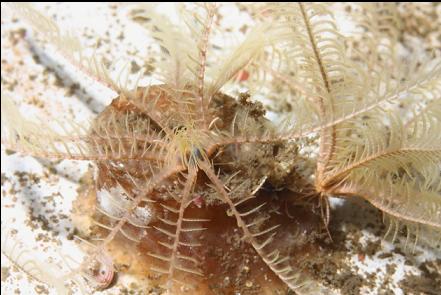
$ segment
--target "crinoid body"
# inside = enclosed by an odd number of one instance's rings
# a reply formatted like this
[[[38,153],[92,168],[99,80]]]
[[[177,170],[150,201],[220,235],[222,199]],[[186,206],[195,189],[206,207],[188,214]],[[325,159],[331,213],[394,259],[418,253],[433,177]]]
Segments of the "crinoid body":
[[[87,248],[86,258],[71,268],[75,283],[84,291],[89,287],[100,290],[108,288],[115,279],[115,272],[132,274],[144,281],[141,293],[189,294],[333,294],[336,290],[321,267],[337,247],[333,243],[336,226],[330,228],[330,197],[361,197],[380,210],[390,222],[395,237],[403,227],[407,227],[407,240],[422,241],[436,248],[441,240],[440,162],[441,158],[441,69],[439,60],[433,59],[426,63],[408,62],[410,56],[420,56],[399,42],[394,7],[386,5],[360,5],[349,14],[355,24],[354,37],[340,34],[334,16],[325,4],[272,4],[253,7],[254,26],[236,47],[220,46],[214,40],[227,40],[228,34],[218,29],[220,18],[217,5],[209,3],[180,8],[182,22],[174,23],[147,4],[131,9],[131,18],[147,28],[158,45],[155,62],[157,83],[149,84],[122,82],[124,75],[114,80],[97,55],[87,55],[72,34],[63,32],[56,24],[27,4],[10,4],[11,8],[85,74],[116,93],[113,100],[86,126],[70,122],[38,123],[23,117],[10,98],[2,94],[2,120],[5,126],[3,135],[9,148],[38,157],[92,161],[95,171],[75,203],[72,218],[78,232],[78,239]],[[229,81],[242,82],[239,86],[248,86],[248,92],[228,91]],[[271,121],[265,112],[278,109],[278,117]],[[260,95],[267,106],[253,98]],[[361,49],[357,41],[368,45]]]
[[[287,283],[293,289],[310,287],[299,266],[291,263],[300,251],[306,254],[312,250],[314,238],[320,236],[320,218],[312,213],[313,190],[303,172],[306,160],[299,155],[297,143],[252,143],[254,137],[267,136],[275,127],[264,117],[261,105],[250,103],[246,94],[239,100],[217,92],[207,107],[206,121],[201,119],[199,107],[192,99],[191,87],[179,94],[165,84],[137,90],[130,101],[121,95],[95,119],[90,137],[94,139],[94,149],[102,155],[111,154],[120,155],[113,161],[97,161],[96,193],[91,196],[96,202],[95,223],[103,234],[104,243],[110,243],[117,232],[136,244],[131,251],[115,246],[117,263],[126,264],[130,261],[131,268],[146,274],[159,274],[158,283],[174,294],[187,291],[196,294],[243,292],[271,293],[276,289],[283,294]],[[292,179],[300,190],[288,191],[287,186],[294,188]],[[107,138],[99,140],[104,133]],[[125,136],[131,140],[122,141]]]

